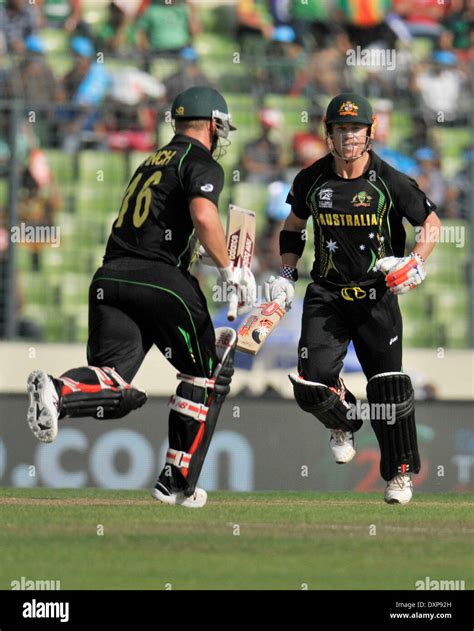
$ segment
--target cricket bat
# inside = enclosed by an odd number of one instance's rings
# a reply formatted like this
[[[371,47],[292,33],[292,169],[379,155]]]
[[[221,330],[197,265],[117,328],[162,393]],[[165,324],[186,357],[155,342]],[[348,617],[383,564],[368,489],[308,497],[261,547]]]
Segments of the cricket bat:
[[[266,339],[279,323],[286,312],[284,305],[284,297],[271,302],[263,303],[250,314],[245,321],[238,332],[238,336],[237,349],[244,353],[256,355],[262,347]]]
[[[256,222],[256,217],[254,212],[231,204],[228,209],[226,233],[227,245],[230,262],[235,267],[251,267],[255,246]],[[232,321],[236,319],[238,306],[238,297],[237,292],[233,291],[229,299],[228,320]]]

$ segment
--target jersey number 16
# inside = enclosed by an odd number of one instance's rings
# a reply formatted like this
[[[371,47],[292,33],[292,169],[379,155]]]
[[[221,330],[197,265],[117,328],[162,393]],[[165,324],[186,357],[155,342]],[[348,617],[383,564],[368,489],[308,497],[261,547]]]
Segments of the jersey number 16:
[[[139,192],[136,196],[135,206],[133,216],[133,224],[135,228],[140,228],[146,220],[149,214],[152,198],[152,194],[151,187],[159,184],[162,177],[162,171],[155,171],[146,181]],[[122,204],[118,218],[114,225],[115,228],[120,228],[123,223],[125,215],[127,212],[131,198],[135,195],[139,184],[144,174],[142,173],[134,178],[127,188]]]

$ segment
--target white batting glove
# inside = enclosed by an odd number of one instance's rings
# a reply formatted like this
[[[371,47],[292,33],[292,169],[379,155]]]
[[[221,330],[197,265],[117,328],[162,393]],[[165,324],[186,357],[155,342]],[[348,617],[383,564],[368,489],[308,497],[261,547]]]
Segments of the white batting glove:
[[[229,293],[229,288],[234,287],[238,297],[238,307],[237,314],[242,315],[249,312],[256,302],[256,281],[253,273],[247,266],[241,267],[228,266],[227,268],[219,268],[220,278],[217,283],[225,291],[224,295],[228,300],[230,297]]]
[[[295,291],[295,281],[280,276],[276,277],[272,275],[264,284],[266,301],[269,302],[279,299],[284,300],[284,307],[288,312],[291,308]]]
[[[382,271],[386,276],[386,283],[390,290],[396,295],[400,295],[406,293],[417,286],[422,283],[426,276],[425,262],[421,255],[412,252],[409,256],[400,258],[396,257],[388,257],[380,259],[374,265],[374,271]]]
[[[200,245],[197,252],[198,257],[199,261],[202,265],[211,266],[215,266],[215,262],[213,260],[209,255],[205,249],[203,245]]]

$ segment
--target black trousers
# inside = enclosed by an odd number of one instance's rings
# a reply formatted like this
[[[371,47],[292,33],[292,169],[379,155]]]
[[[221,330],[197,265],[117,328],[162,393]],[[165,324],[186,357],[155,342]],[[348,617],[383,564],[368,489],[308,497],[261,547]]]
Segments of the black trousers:
[[[387,288],[385,284],[360,288],[364,291],[349,290],[342,293],[340,287],[310,283],[305,294],[302,321],[302,330],[298,348],[299,372],[307,380],[322,383],[330,387],[337,386],[349,342],[352,340],[358,358],[367,379],[379,373],[388,372],[400,372],[402,367],[402,320],[397,298]]]
[[[211,376],[215,362],[215,341],[214,330],[205,299],[196,279],[188,273],[168,264],[130,259],[116,264],[110,263],[96,271],[89,290],[89,322],[88,361],[90,365],[114,367],[125,380],[130,382],[136,374],[151,347],[154,343],[178,371],[195,376]]]
[[[170,265],[135,259],[121,259],[98,269],[91,283],[89,293],[89,335],[87,351],[88,365],[101,367],[106,366],[113,367],[130,384],[150,349],[154,343],[177,371],[193,376],[208,377],[212,376],[216,363],[215,334],[205,298],[195,278],[188,273]],[[169,417],[169,444],[172,449],[188,452],[194,442],[200,426],[198,421],[171,409]],[[207,394],[205,389],[188,384],[179,384],[177,394],[198,403],[205,403]],[[186,487],[180,470],[173,465],[171,475],[166,466],[160,478],[174,492]],[[68,376],[74,377],[73,371],[68,371]]]

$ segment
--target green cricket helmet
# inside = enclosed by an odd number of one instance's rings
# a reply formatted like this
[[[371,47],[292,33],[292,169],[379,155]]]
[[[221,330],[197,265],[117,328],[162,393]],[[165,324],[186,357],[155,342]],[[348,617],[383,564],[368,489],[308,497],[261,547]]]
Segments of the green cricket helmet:
[[[350,123],[359,123],[372,125],[374,117],[372,107],[367,99],[354,93],[342,93],[331,100],[327,108],[326,115],[326,125],[337,123],[341,124]]]
[[[367,99],[357,94],[348,92],[342,93],[332,99],[327,108],[324,122],[328,144],[332,154],[342,158],[342,147],[340,152],[335,146],[331,126],[334,124],[342,124],[353,123],[368,125],[368,132],[364,147],[360,155],[351,157],[350,160],[359,159],[369,148],[374,138],[376,125],[376,117],[373,112],[372,106]]]
[[[193,120],[200,119],[213,120],[216,122],[217,134],[220,138],[228,139],[229,131],[233,131],[237,129],[231,124],[231,116],[228,110],[227,104],[223,96],[216,90],[209,87],[198,86],[192,87],[181,93],[176,97],[172,105],[171,113],[174,120]]]

